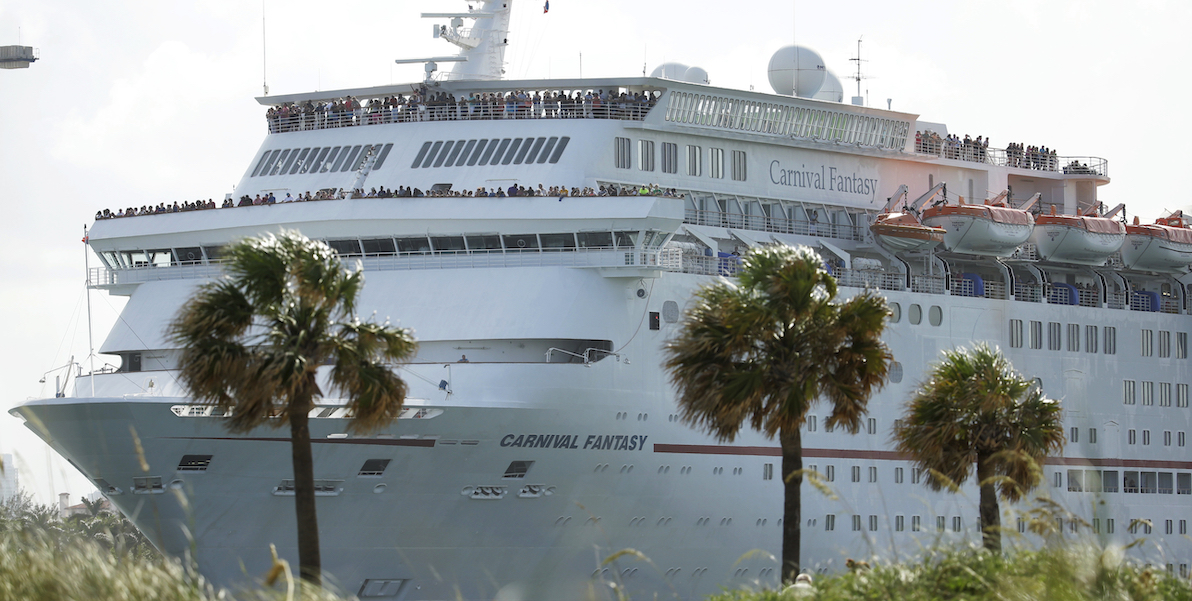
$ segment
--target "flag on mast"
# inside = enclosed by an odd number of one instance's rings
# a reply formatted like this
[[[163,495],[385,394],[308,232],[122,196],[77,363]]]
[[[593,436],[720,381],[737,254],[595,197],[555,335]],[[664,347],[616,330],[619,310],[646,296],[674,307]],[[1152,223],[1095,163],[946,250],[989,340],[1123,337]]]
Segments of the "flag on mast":
[[[549,0],[546,0],[544,6],[544,14],[549,12]]]

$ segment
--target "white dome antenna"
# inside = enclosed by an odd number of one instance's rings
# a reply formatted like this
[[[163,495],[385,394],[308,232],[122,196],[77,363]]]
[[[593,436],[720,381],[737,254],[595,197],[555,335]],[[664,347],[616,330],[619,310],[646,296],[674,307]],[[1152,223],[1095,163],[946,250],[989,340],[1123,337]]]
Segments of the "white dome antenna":
[[[770,59],[768,70],[768,77],[772,88],[777,94],[807,98],[814,97],[820,90],[824,83],[827,71],[821,56],[809,48],[791,45],[778,49]]]

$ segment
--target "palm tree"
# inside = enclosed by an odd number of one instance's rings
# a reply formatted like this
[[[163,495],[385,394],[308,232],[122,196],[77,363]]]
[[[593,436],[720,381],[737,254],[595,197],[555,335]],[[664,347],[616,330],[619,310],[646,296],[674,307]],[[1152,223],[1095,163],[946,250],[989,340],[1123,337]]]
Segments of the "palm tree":
[[[941,361],[934,365],[910,402],[901,423],[894,431],[895,446],[926,472],[925,484],[933,490],[961,485],[975,472],[979,490],[979,511],[984,547],[990,551],[1001,552],[999,496],[1011,502],[1017,501],[1042,481],[1040,466],[1047,455],[1060,451],[1065,441],[1060,416],[1061,408],[1058,402],[1044,397],[1038,386],[1018,373],[997,349],[982,343],[970,349],[945,350]]]
[[[733,441],[745,424],[781,442],[784,489],[782,580],[793,581],[800,568],[802,449],[800,429],[811,406],[821,399],[832,408],[826,423],[857,433],[870,395],[883,385],[892,356],[880,339],[889,310],[883,298],[868,290],[844,302],[835,302],[836,280],[822,269],[822,259],[810,248],[775,245],[754,249],[745,255],[736,282],[725,278],[700,288],[676,337],[665,346],[665,366],[676,389],[679,412],[684,422],[705,430],[721,441]]]
[[[407,392],[406,384],[384,363],[407,360],[417,348],[409,330],[359,320],[355,315],[357,298],[364,282],[361,270],[345,271],[335,252],[324,243],[312,241],[293,231],[240,241],[226,251],[225,276],[203,286],[171,323],[172,336],[182,349],[179,376],[197,401],[212,404],[228,413],[225,425],[234,432],[245,432],[262,425],[290,427],[300,572],[305,581],[322,583],[308,418],[322,392],[315,374],[320,366],[330,363],[329,384],[347,399],[350,431],[368,432],[396,420]]]

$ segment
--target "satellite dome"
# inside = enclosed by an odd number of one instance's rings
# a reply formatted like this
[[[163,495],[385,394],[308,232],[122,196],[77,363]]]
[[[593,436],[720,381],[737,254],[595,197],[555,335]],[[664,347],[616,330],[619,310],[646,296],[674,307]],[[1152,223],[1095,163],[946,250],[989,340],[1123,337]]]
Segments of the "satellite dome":
[[[825,71],[825,76],[823,84],[821,88],[812,98],[819,100],[824,100],[839,103],[843,101],[843,89],[840,81],[831,71]]]
[[[708,84],[709,80],[708,73],[703,68],[694,66],[687,69],[682,79],[683,81],[691,83],[702,84]]]
[[[685,75],[689,68],[687,65],[675,62],[668,62],[658,65],[651,73],[651,77],[667,79],[679,81],[683,81]]]
[[[807,98],[814,97],[824,84],[826,69],[820,55],[811,49],[799,46],[786,46],[776,51],[769,61],[768,76],[771,86],[777,94]]]

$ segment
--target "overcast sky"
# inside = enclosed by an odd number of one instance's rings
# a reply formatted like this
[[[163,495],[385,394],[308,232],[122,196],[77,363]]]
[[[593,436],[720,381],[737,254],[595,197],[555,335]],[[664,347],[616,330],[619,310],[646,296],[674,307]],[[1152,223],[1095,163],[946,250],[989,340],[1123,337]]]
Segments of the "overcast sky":
[[[704,67],[714,85],[769,91],[765,66],[775,49],[794,42],[816,49],[844,84],[846,98],[856,93],[854,62],[859,38],[866,77],[860,84],[870,104],[921,115],[927,121],[946,123],[953,133],[989,136],[998,149],[1011,142],[1052,147],[1062,156],[1107,157],[1113,183],[1100,190],[1100,199],[1151,222],[1163,209],[1192,208],[1182,188],[1189,158],[1182,140],[1191,133],[1187,75],[1192,61],[1192,1],[1008,0],[891,2],[887,0],[781,1],[553,1],[547,15],[540,1],[518,0],[514,10],[507,69],[508,77],[577,77],[587,77],[639,75],[666,60]],[[5,214],[0,239],[0,312],[4,317],[0,371],[0,452],[14,453],[24,487],[46,502],[64,490],[76,498],[92,489],[6,412],[23,399],[53,395],[53,373],[40,385],[44,371],[88,356],[82,232],[99,208],[224,197],[237,182],[267,134],[262,108],[253,98],[262,94],[262,3],[241,0],[161,1],[0,0],[0,46],[22,42],[40,49],[41,59],[28,70],[0,71],[0,196]],[[265,0],[269,90],[279,94],[417,81],[423,76],[420,65],[395,66],[392,59],[449,54],[455,47],[431,37],[431,23],[418,12],[464,10],[464,0],[384,1],[348,5],[304,0]],[[95,346],[117,317],[123,299],[93,293]]]

